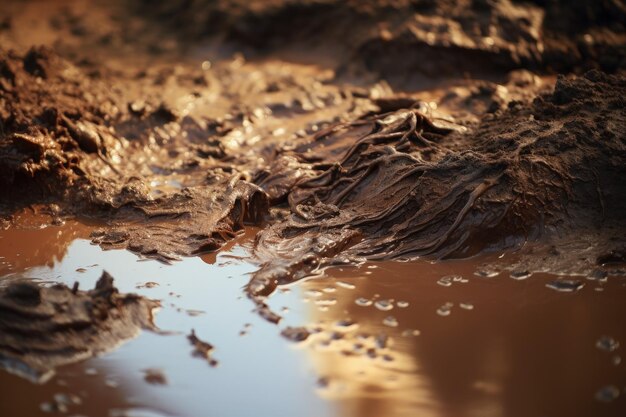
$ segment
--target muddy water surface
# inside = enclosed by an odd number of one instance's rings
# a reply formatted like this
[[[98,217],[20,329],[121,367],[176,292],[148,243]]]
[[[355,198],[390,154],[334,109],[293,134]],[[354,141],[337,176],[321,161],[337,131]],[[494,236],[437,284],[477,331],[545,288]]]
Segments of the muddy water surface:
[[[7,229],[0,234],[2,282],[21,276],[44,282],[80,283],[80,288],[92,288],[103,269],[109,271],[121,292],[134,292],[162,302],[155,322],[162,332],[146,332],[107,355],[58,369],[55,378],[40,386],[6,373],[0,373],[0,416],[50,415],[45,411],[60,400],[72,415],[103,416],[373,416],[620,416],[625,410],[626,371],[621,360],[626,339],[625,315],[626,277],[611,274],[606,281],[543,275],[509,277],[511,273],[488,268],[495,256],[456,262],[367,263],[359,267],[329,269],[319,277],[283,287],[269,299],[270,308],[284,317],[278,327],[260,318],[242,290],[257,267],[249,258],[255,230],[251,229],[219,253],[167,265],[120,250],[103,251],[86,240],[92,227],[69,221],[60,227]],[[214,367],[205,359],[194,357],[187,336],[192,328],[200,338],[214,345]],[[559,291],[546,287],[571,278],[583,286],[574,291]]]

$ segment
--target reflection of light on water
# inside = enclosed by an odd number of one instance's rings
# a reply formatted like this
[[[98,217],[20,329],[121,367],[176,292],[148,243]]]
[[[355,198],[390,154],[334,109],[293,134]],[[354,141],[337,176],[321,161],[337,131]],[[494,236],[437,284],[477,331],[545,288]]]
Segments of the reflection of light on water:
[[[354,284],[344,285],[339,284],[337,297],[338,303],[325,311],[321,311],[312,304],[309,309],[310,321],[317,324],[321,331],[313,334],[307,342],[307,349],[319,375],[320,395],[339,404],[341,416],[366,417],[373,416],[440,416],[441,412],[437,398],[433,394],[429,379],[421,370],[417,358],[411,354],[416,338],[413,332],[408,333],[387,327],[371,315],[372,301],[364,302],[365,298],[360,297],[359,310],[353,310],[348,314],[348,306],[354,304]],[[312,280],[302,284],[307,293],[315,292],[329,283]],[[390,311],[394,303],[386,299],[376,301],[376,308],[381,311]]]
[[[599,283],[605,291],[598,294],[590,284],[572,292],[558,292],[544,286],[556,277],[538,273],[519,281],[502,272],[498,276],[474,275],[482,260],[432,264],[389,263],[367,264],[361,268],[328,270],[324,276],[280,288],[268,301],[271,308],[285,317],[278,327],[260,319],[242,290],[255,266],[246,261],[252,233],[240,242],[227,245],[222,253],[187,259],[169,266],[151,260],[143,261],[126,251],[103,251],[80,238],[89,233],[69,222],[64,226],[36,231],[0,233],[2,256],[11,261],[10,272],[48,281],[79,282],[81,289],[91,289],[104,268],[113,275],[121,292],[136,292],[163,302],[155,321],[169,336],[146,332],[110,354],[60,369],[57,378],[41,387],[0,372],[0,385],[22,413],[4,412],[7,402],[0,401],[0,415],[34,416],[40,403],[49,402],[57,392],[82,395],[83,405],[69,409],[70,413],[92,415],[111,408],[179,415],[340,417],[449,416],[601,415],[618,415],[624,396],[615,397],[613,388],[624,386],[621,350],[626,334],[620,319],[624,313],[624,278],[611,276]],[[192,348],[185,336],[192,330],[215,347],[216,369],[191,355]],[[279,335],[287,326],[302,327],[311,335],[302,343],[292,343]],[[145,381],[145,370],[159,368],[163,373],[168,385],[150,384]],[[395,328],[384,322],[391,316],[398,322]],[[448,315],[436,314],[441,306],[448,306]],[[443,276],[449,285],[437,284]]]
[[[278,328],[260,318],[253,310],[254,306],[244,295],[242,290],[255,266],[242,260],[247,256],[247,250],[236,245],[226,253],[218,255],[213,266],[198,258],[191,258],[168,266],[152,260],[140,260],[133,254],[120,250],[103,251],[86,240],[71,240],[57,243],[63,247],[60,257],[53,246],[41,249],[58,258],[47,265],[29,267],[23,274],[28,277],[71,285],[77,280],[83,290],[91,289],[104,268],[115,278],[115,284],[121,292],[133,292],[161,301],[162,307],[156,316],[156,325],[169,333],[164,335],[146,332],[104,356],[59,369],[56,378],[41,387],[16,383],[17,377],[0,372],[0,385],[16,387],[13,397],[21,399],[22,408],[50,401],[54,392],[78,393],[83,396],[83,405],[70,407],[70,414],[100,415],[109,408],[124,409],[131,407],[138,411],[180,416],[218,415],[223,416],[322,416],[331,414],[329,407],[315,392],[316,376],[304,367],[305,353],[294,350],[281,336]],[[220,364],[213,369],[207,362],[192,356],[192,347],[185,336],[194,328],[199,337],[215,346],[214,357]],[[154,385],[145,381],[145,369],[162,369],[168,385]],[[34,415],[24,411],[25,416]]]

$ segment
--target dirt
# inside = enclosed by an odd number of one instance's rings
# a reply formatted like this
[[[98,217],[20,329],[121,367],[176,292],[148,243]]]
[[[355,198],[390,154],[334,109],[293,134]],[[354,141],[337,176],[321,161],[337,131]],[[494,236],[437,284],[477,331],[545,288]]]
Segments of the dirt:
[[[460,258],[497,250],[519,251],[519,261],[508,267],[523,271],[587,274],[624,252],[626,196],[625,32],[626,9],[620,0],[562,2],[418,1],[259,1],[77,2],[9,2],[0,14],[0,205],[5,229],[15,223],[15,213],[35,205],[50,214],[53,223],[75,218],[100,222],[91,239],[104,248],[123,248],[164,262],[214,252],[252,225],[260,227],[254,253],[260,267],[246,288],[262,315],[274,323],[280,320],[264,300],[279,286],[320,273],[325,267],[366,261]]]
[[[105,271],[92,291],[79,291],[77,281],[71,289],[59,283],[49,287],[42,287],[28,280],[12,279],[6,287],[0,288],[0,366],[5,370],[19,375],[37,383],[44,383],[52,377],[56,367],[77,362],[114,349],[123,342],[134,337],[143,329],[156,329],[152,323],[152,312],[159,303],[131,294],[120,294],[113,284],[113,278]]]

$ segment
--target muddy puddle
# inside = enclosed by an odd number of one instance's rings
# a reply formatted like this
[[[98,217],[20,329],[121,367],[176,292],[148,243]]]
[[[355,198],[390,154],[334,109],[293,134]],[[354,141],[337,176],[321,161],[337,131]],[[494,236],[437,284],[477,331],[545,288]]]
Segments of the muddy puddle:
[[[621,1],[244,0],[5,0],[0,10],[0,417],[55,415],[119,417],[129,416],[342,417],[416,416],[573,417],[626,415],[625,329],[626,305],[626,9]]]
[[[93,227],[70,220],[61,226],[14,228],[0,232],[3,284],[20,275],[48,286],[56,282],[92,288],[104,269],[112,275],[121,293],[135,293],[161,302],[155,320],[158,331],[144,331],[112,352],[59,368],[46,384],[35,384],[6,372],[0,373],[2,396],[0,415],[18,417],[64,413],[77,416],[271,416],[518,416],[623,415],[626,383],[624,363],[626,276],[613,274],[597,279],[502,271],[490,267],[514,255],[489,255],[467,260],[440,262],[369,262],[357,267],[332,267],[319,276],[282,287],[267,300],[269,307],[283,317],[277,326],[260,317],[243,291],[257,265],[250,261],[256,229],[251,228],[218,253],[166,265],[154,260],[141,259],[126,250],[101,250],[86,238]],[[187,335],[194,329],[197,337],[213,346],[209,358],[196,356]],[[554,283],[576,281],[570,286]]]

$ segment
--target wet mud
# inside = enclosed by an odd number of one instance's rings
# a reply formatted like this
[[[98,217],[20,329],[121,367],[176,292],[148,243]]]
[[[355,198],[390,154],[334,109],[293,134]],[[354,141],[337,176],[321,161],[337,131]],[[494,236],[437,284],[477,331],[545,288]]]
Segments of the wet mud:
[[[136,336],[141,329],[156,329],[152,323],[152,312],[159,304],[132,294],[120,294],[113,284],[113,278],[104,271],[94,289],[86,292],[78,290],[80,284],[76,281],[72,288],[59,283],[49,287],[43,287],[28,280],[13,279],[7,286],[0,289],[0,309],[2,313],[0,321],[0,365],[4,370],[14,373],[38,383],[44,383],[52,377],[56,367],[73,363],[112,350],[126,340]]]
[[[586,276],[599,281],[623,269],[626,249],[626,123],[625,106],[626,8],[620,0],[592,2],[434,1],[148,1],[74,2],[9,2],[0,13],[0,226],[9,236],[32,212],[45,217],[37,226],[79,221],[91,227],[75,231],[106,250],[127,249],[140,256],[168,263],[199,255],[208,259],[248,231],[254,230],[253,263],[258,266],[245,288],[259,315],[272,323],[281,323],[283,315],[272,308],[271,297],[281,288],[344,266],[356,267],[371,262],[463,259],[493,253],[516,254],[493,262],[479,274],[488,279],[494,270],[508,272],[520,280],[537,273],[566,274],[570,278],[545,284],[560,292],[577,292]],[[43,317],[40,329],[78,318],[87,338],[96,337],[107,325],[119,335],[100,347],[79,335],[61,359],[46,354],[27,356],[23,364],[36,380],[58,365],[106,351],[148,325],[144,315],[152,301],[117,294],[107,279],[107,297],[79,290],[14,283],[13,275],[3,287],[5,301],[15,317],[0,333],[6,351],[29,352],[34,338],[7,339],[38,310],[63,303],[76,308]],[[214,364],[211,345],[190,333],[194,354]],[[310,328],[293,326],[281,330],[285,339],[303,341],[312,337]],[[49,331],[49,345],[60,351],[68,338]],[[109,303],[98,321],[85,305]],[[0,267],[36,262],[5,259]]]

